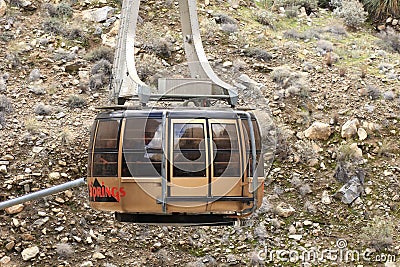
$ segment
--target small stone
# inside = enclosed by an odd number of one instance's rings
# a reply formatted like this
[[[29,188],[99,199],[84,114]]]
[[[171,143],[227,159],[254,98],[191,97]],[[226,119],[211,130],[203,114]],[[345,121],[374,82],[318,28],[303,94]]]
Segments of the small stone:
[[[378,25],[377,28],[379,31],[384,31],[386,29],[386,25],[382,24],[380,25]]]
[[[393,19],[391,24],[394,26],[398,25],[399,20],[397,19]]]
[[[296,227],[294,225],[290,225],[288,229],[289,234],[295,234],[296,232]]]
[[[86,261],[84,262],[79,266],[82,267],[92,267],[95,265],[90,261]]]
[[[305,226],[310,226],[314,223],[312,221],[306,220],[303,222],[304,227]]]
[[[368,135],[365,129],[363,128],[359,128],[357,131],[358,137],[360,141],[361,141],[365,140],[368,136]]]
[[[34,238],[31,234],[25,233],[21,235],[22,240],[27,241],[33,241],[34,239]]]
[[[0,266],[9,266],[7,265],[11,260],[11,258],[9,256],[5,256],[1,258],[0,261]]]
[[[20,223],[18,219],[16,218],[12,218],[12,223],[15,227],[19,227],[20,225]]]
[[[8,242],[5,246],[5,248],[9,251],[13,249],[15,245],[15,242],[13,241]]]
[[[6,213],[9,214],[16,214],[22,212],[23,208],[24,210],[24,205],[22,204],[17,204],[19,205],[15,205],[5,209]]]
[[[35,147],[37,146],[33,147],[32,151],[35,153],[39,153],[45,148],[43,147]]]
[[[297,240],[295,241],[300,241],[302,239],[302,235],[298,235],[294,234],[295,235],[289,235],[289,238],[292,239]]]
[[[6,155],[0,159],[3,160],[9,161],[14,160],[14,156],[13,156],[9,154]]]
[[[60,112],[55,115],[56,116],[56,120],[57,118],[58,120],[65,117],[67,115],[63,112]]]
[[[384,176],[389,176],[393,175],[393,172],[386,170],[383,172]]]
[[[39,248],[36,246],[32,247],[30,247],[23,250],[21,254],[24,261],[27,261],[31,259],[36,257],[39,252]]]
[[[49,173],[49,179],[52,180],[56,180],[60,179],[61,176],[59,172],[53,172]]]
[[[234,64],[230,61],[227,61],[223,63],[223,67],[230,67]]]
[[[294,214],[295,210],[290,204],[288,204],[281,202],[276,208],[276,213],[280,216],[285,218],[289,217]]]
[[[362,152],[362,150],[358,147],[357,143],[354,143],[349,146],[349,147],[352,152],[353,150],[353,153],[352,153],[355,158],[361,159],[363,155]]]
[[[309,128],[304,131],[304,133],[305,137],[314,140],[326,140],[330,137],[331,133],[331,129],[329,124],[324,123],[320,122],[314,122]]]
[[[370,187],[366,187],[365,189],[365,193],[368,195],[372,193],[372,189]]]
[[[106,258],[105,255],[99,252],[95,252],[92,256],[93,259],[102,259]]]
[[[341,133],[342,138],[350,138],[356,134],[357,133],[357,129],[360,124],[359,120],[358,119],[354,119],[348,121],[342,126]]]
[[[152,246],[157,249],[161,248],[162,244],[159,242],[157,242]]]
[[[321,200],[322,203],[327,205],[331,204],[332,201],[328,191],[323,191],[322,195]]]
[[[0,165],[0,173],[5,174],[7,174],[7,166],[5,165]]]

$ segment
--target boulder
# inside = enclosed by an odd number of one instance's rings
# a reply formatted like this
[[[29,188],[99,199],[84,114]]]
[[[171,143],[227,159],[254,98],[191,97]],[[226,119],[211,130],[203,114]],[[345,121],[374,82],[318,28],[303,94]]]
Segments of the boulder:
[[[280,216],[285,218],[289,217],[294,214],[295,210],[290,204],[288,204],[281,202],[276,208],[276,213]]]
[[[94,22],[103,22],[105,21],[114,13],[115,9],[109,6],[103,6],[105,7],[94,9],[86,10],[82,12],[84,20]]]
[[[32,246],[34,247],[30,247],[23,250],[21,254],[24,261],[27,261],[31,259],[36,257],[36,256],[39,252],[39,248],[36,246]]]
[[[332,132],[329,124],[324,123],[320,122],[314,122],[309,128],[304,131],[304,136],[307,138],[314,140],[327,140],[330,136]]]
[[[9,214],[15,214],[19,213],[23,210],[24,206],[23,204],[19,204],[15,205],[5,209],[6,213]]]
[[[342,139],[343,138],[350,138],[357,134],[357,128],[359,127],[360,123],[358,119],[355,119],[347,121],[342,127],[341,132]]]
[[[368,135],[365,129],[363,128],[359,128],[357,132],[359,140],[361,141],[365,140],[368,136]]]

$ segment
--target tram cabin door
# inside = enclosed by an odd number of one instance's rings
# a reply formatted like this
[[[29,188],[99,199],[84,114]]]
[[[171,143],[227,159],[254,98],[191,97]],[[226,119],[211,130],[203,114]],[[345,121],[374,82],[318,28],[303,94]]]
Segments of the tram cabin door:
[[[169,176],[168,197],[172,202],[177,201],[185,202],[185,206],[196,207],[201,211],[209,211],[212,202],[220,200],[228,196],[243,196],[241,183],[243,170],[240,138],[238,120],[230,119],[171,119],[170,130]]]

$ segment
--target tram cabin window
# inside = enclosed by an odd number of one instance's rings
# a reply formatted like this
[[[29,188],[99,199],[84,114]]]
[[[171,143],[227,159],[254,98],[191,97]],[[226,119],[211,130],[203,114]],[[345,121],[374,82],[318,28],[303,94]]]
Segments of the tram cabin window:
[[[95,137],[94,143],[93,164],[93,176],[108,177],[113,177],[117,176],[118,172],[118,145],[120,124],[120,120],[99,120],[97,126],[97,131]]]
[[[240,168],[240,153],[239,148],[237,128],[235,123],[211,123],[212,136],[213,142],[213,169],[215,177],[241,177]]]
[[[173,176],[176,177],[206,177],[206,148],[204,127],[204,123],[173,123],[173,130]]]
[[[122,177],[157,177],[161,176],[162,152],[162,122],[161,118],[157,119],[149,118],[127,118],[126,121],[123,143],[123,151],[122,156],[123,160],[122,167]]]

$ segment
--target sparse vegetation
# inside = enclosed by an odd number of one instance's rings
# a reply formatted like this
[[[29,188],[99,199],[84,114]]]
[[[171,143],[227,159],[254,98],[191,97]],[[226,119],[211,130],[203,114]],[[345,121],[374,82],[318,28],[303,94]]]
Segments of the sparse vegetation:
[[[292,8],[297,8],[304,7],[306,10],[307,14],[309,14],[312,12],[316,12],[318,9],[318,1],[316,0],[275,0],[274,3],[275,5],[279,7],[283,7],[286,9],[287,7]]]
[[[41,123],[34,118],[32,117],[28,117],[24,122],[25,128],[28,132],[32,134],[38,134],[41,128]]]
[[[364,10],[363,4],[361,3],[357,0],[346,0],[342,2],[341,6],[337,8],[334,10],[334,14],[340,18],[342,18],[345,24],[346,25],[353,28],[358,28],[362,26],[365,22],[367,18],[368,13]]]
[[[367,245],[371,246],[378,251],[382,251],[390,247],[393,243],[394,224],[391,218],[374,217],[368,224],[367,226],[362,228],[362,237]]]
[[[0,95],[0,126],[3,127],[6,125],[6,114],[10,114],[13,110],[13,108],[10,100],[4,95]]]
[[[84,98],[77,95],[70,95],[67,101],[69,107],[74,108],[80,108],[86,106],[86,100]]]
[[[110,48],[106,46],[100,46],[90,51],[86,57],[86,58],[92,62],[96,62],[102,60],[102,59],[106,60],[111,63],[113,62],[114,58],[114,51]]]
[[[51,114],[52,112],[52,107],[48,105],[44,105],[43,103],[39,103],[38,106],[37,104],[34,110],[35,114],[40,115],[44,115],[46,116]]]
[[[381,97],[381,92],[379,88],[373,85],[367,85],[366,87],[368,96],[373,100],[375,100]]]
[[[67,32],[64,26],[64,23],[58,19],[54,18],[50,18],[50,19],[45,20],[42,25],[43,29],[45,32],[64,36],[68,33]]]
[[[244,50],[244,55],[248,57],[250,57],[267,62],[272,59],[272,55],[265,50],[260,48],[248,48]]]
[[[59,243],[57,244],[56,245],[56,251],[59,257],[63,259],[66,259],[71,257],[74,253],[74,251],[71,245],[67,243]]]
[[[274,24],[277,18],[277,16],[272,12],[265,10],[258,10],[256,14],[256,19],[260,24],[274,28]]]
[[[379,41],[380,46],[384,48],[383,49],[390,51],[394,51],[398,53],[400,53],[400,34],[391,28],[388,28],[386,31],[380,32],[378,36],[380,37],[381,41],[380,43]]]
[[[68,18],[72,17],[73,13],[73,9],[72,8],[68,3],[62,2],[60,4],[54,5],[50,3],[47,3],[43,5],[44,10],[46,10],[46,11],[50,17],[61,18]]]
[[[292,95],[307,96],[308,94],[307,83],[306,78],[306,74],[301,72],[297,72],[292,70],[287,66],[281,66],[276,68],[271,72],[271,76],[274,82],[278,84],[281,88],[285,89],[285,95]]]

